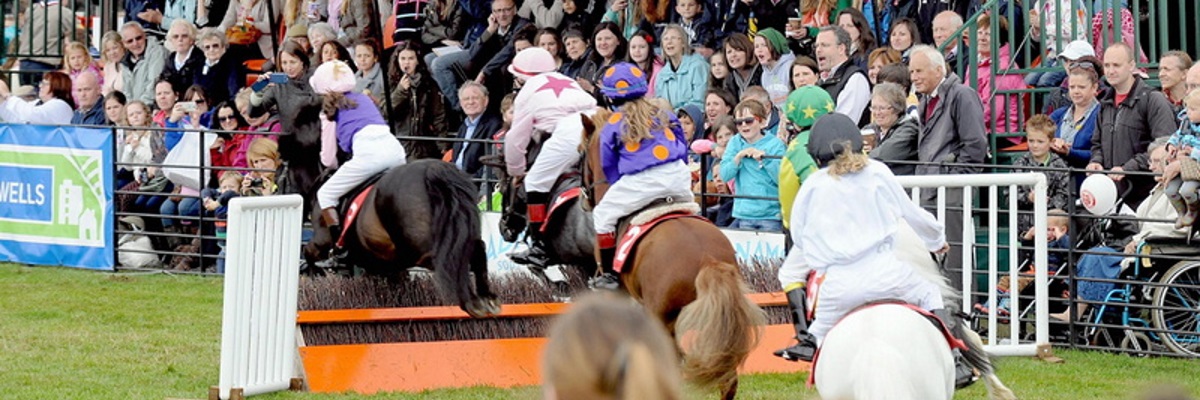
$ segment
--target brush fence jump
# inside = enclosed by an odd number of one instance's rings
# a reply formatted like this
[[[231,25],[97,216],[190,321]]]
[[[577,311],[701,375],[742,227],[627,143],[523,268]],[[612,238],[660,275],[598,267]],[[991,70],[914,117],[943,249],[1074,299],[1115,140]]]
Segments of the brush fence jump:
[[[962,310],[972,310],[972,300],[978,295],[974,292],[974,267],[977,251],[982,248],[987,254],[987,304],[997,304],[996,286],[1000,275],[997,255],[1006,250],[1008,259],[1007,274],[1014,288],[1018,278],[1020,257],[1018,253],[1019,231],[1017,226],[1018,206],[1018,186],[1032,186],[1034,195],[1034,254],[1035,276],[1034,319],[1035,343],[1021,343],[1023,324],[1020,320],[1021,312],[1027,306],[1018,298],[1019,290],[1010,290],[1008,296],[1011,303],[1012,316],[1001,317],[997,314],[999,307],[991,306],[986,318],[989,327],[985,347],[990,354],[998,356],[1049,356],[1048,300],[1047,243],[1047,185],[1045,176],[1039,173],[997,174],[914,176],[898,177],[903,186],[910,189],[914,201],[919,202],[923,191],[936,190],[936,217],[943,222],[950,213],[961,213],[964,228],[960,238],[947,237],[947,241],[963,243],[962,260]],[[987,243],[977,243],[974,217],[977,212],[987,214]],[[987,196],[986,209],[973,210],[974,196],[977,191]],[[998,243],[998,233],[1001,227],[1007,228],[1009,245],[1004,250]],[[998,337],[998,326],[1007,322],[1010,329],[1006,338]],[[961,210],[947,208],[947,202],[954,200],[963,205]],[[1002,204],[999,200],[1001,190],[1007,190],[1007,201]],[[961,189],[961,199],[949,199],[948,188],[952,196]],[[1008,218],[1002,222],[999,215],[1002,206]]]
[[[230,200],[225,275],[220,376],[218,388],[220,400],[290,389],[295,372],[295,340],[301,233],[303,218],[303,200],[298,194],[285,196],[241,197]]]

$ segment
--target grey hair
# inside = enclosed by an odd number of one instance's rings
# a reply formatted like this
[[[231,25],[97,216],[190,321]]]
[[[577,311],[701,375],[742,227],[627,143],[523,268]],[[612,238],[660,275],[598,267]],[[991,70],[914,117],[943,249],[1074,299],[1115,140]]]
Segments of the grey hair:
[[[1157,138],[1149,144],[1148,148],[1147,153],[1151,153],[1154,151],[1167,145],[1170,138],[1170,136],[1164,136]]]
[[[844,46],[845,50],[843,53],[845,56],[849,56],[852,45],[852,41],[848,33],[838,25],[827,25],[819,29],[819,32],[833,32],[835,36],[838,45]]]
[[[478,90],[482,93],[483,97],[488,98],[489,94],[487,87],[479,83],[472,80],[466,82],[459,87],[458,92],[459,97],[462,97],[465,92],[469,88],[474,88]]]
[[[118,31],[122,31],[127,29],[136,28],[140,32],[145,32],[144,28],[139,23],[134,21],[130,21],[125,23],[120,27]]]
[[[935,18],[948,18],[950,23],[953,25],[952,29],[956,30],[964,25],[963,17],[956,12],[952,10],[947,10],[935,15]]]
[[[207,41],[215,38],[223,48],[228,47],[227,38],[223,32],[213,27],[207,27],[200,30],[196,40],[198,42]]]
[[[308,35],[311,39],[314,35],[319,35],[330,40],[336,40],[337,36],[333,27],[329,24],[325,22],[312,23],[308,28]]]
[[[665,36],[666,32],[673,31],[681,35],[683,42],[682,56],[687,56],[692,54],[694,49],[689,42],[689,37],[683,27],[677,24],[669,24],[664,29],[663,33],[660,37],[660,42],[661,40],[661,36]],[[651,50],[653,50],[654,45],[651,45]],[[661,43],[657,44],[661,47]]]
[[[895,113],[900,116],[906,115],[907,107],[907,94],[901,86],[895,83],[889,82],[881,82],[874,87],[872,94],[872,98],[878,97],[892,107]]]
[[[931,45],[916,45],[911,48],[910,57],[917,54],[923,54],[934,66],[942,71],[944,75],[948,74],[944,55]]]

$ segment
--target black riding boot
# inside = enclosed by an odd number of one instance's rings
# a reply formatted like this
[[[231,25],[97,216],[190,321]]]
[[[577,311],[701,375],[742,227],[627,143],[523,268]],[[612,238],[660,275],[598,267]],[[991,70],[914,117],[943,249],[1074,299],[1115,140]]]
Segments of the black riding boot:
[[[963,360],[963,356],[960,350],[956,348],[952,350],[955,363],[955,388],[960,389],[969,386],[975,382],[978,378],[971,367],[965,364]],[[932,311],[959,340],[965,340],[959,336],[960,325],[963,321],[957,316],[953,315],[944,309],[938,309]]]
[[[546,213],[549,194],[542,192],[527,192],[527,225],[526,236],[528,240],[529,248],[525,251],[511,254],[509,258],[519,264],[534,266],[544,268],[553,264],[552,254],[547,245],[542,234],[541,229],[547,217]]]
[[[337,243],[341,236],[343,228],[340,223],[340,217],[336,208],[330,207],[322,210],[322,218],[330,234],[331,245],[328,258],[322,261],[316,262],[316,266],[325,269],[335,269],[341,266],[348,253],[344,248],[338,246]]]
[[[620,286],[620,281],[618,275],[613,268],[616,250],[615,243],[615,235],[611,233],[597,236],[598,240],[599,266],[601,275],[590,280],[589,285],[595,290],[619,290]]]
[[[811,362],[815,354],[817,347],[816,340],[814,336],[808,332],[806,301],[806,289],[802,287],[786,291],[786,297],[792,313],[792,318],[796,336],[797,343],[789,347],[774,352],[775,355],[789,361],[802,361]]]

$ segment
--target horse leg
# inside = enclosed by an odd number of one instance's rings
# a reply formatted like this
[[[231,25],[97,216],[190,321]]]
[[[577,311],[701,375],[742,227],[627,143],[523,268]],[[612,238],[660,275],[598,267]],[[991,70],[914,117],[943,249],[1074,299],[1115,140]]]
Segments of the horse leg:
[[[486,247],[482,240],[474,240],[475,246],[470,262],[475,281],[475,297],[470,301],[478,301],[489,316],[499,315],[500,311],[500,302],[490,288],[487,260]]]

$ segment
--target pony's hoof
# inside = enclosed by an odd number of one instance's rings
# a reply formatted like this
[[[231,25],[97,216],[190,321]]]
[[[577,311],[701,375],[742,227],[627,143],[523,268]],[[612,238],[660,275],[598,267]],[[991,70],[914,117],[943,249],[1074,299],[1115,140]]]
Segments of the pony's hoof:
[[[487,299],[477,298],[468,301],[464,306],[463,309],[467,314],[473,318],[485,318],[497,315],[500,313],[500,304],[498,300],[494,298]]]

